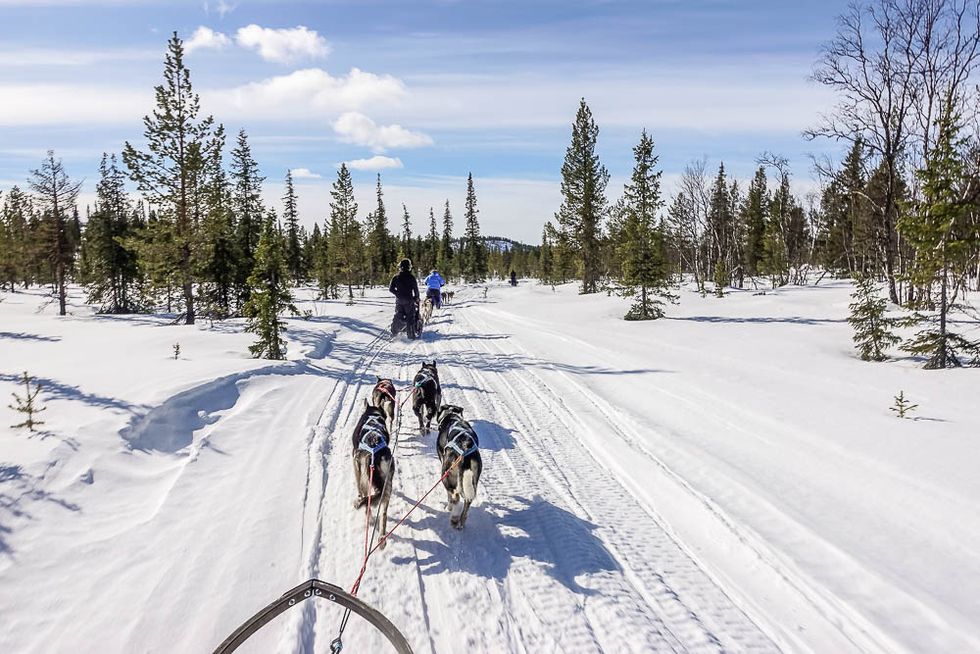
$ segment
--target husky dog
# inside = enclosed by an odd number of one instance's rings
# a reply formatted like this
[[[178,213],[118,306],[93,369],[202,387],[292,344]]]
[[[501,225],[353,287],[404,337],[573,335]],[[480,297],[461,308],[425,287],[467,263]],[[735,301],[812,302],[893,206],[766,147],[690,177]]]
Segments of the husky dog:
[[[446,291],[442,293],[443,299],[443,303],[452,303],[454,296],[454,291]]]
[[[463,417],[463,408],[449,404],[441,406],[438,416],[439,435],[437,441],[437,450],[441,463],[441,468],[443,475],[462,456],[462,460],[445,476],[443,483],[447,491],[451,525],[458,529],[463,529],[470,506],[476,496],[478,482],[482,471],[482,459],[480,454],[478,437],[474,429]]]
[[[441,405],[441,387],[439,381],[436,361],[434,360],[430,363],[424,363],[414,378],[413,411],[418,418],[420,434],[424,435],[430,430],[432,420],[437,414]]]
[[[392,380],[379,377],[377,377],[377,382],[372,391],[371,405],[382,410],[385,415],[386,426],[389,434],[393,432],[396,407],[396,391]]]
[[[382,534],[386,533],[387,512],[395,471],[392,453],[388,446],[389,435],[385,422],[385,415],[382,409],[370,405],[365,397],[364,402],[364,411],[355,428],[352,441],[353,449],[352,453],[357,499],[353,502],[355,510],[365,505],[370,497],[371,503],[377,506],[378,525]],[[381,549],[386,544],[382,540]],[[373,475],[370,469],[374,465]]]
[[[420,312],[423,323],[428,323],[432,316],[433,310],[433,301],[427,297],[422,303]]]

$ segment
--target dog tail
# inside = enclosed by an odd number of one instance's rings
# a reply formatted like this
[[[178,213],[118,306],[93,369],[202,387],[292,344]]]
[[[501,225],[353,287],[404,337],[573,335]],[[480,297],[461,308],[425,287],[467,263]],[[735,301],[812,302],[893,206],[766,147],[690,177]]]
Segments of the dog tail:
[[[465,500],[471,502],[476,499],[477,476],[476,471],[469,467],[465,467],[462,473],[462,495]]]

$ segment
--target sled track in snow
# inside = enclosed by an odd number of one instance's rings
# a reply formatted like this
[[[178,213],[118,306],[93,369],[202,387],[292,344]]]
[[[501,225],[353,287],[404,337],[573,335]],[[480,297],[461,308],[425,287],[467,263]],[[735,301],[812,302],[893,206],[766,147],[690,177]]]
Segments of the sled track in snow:
[[[478,395],[478,411],[494,418],[508,420],[521,436],[514,447],[524,456],[510,458],[510,464],[517,466],[517,489],[556,499],[596,525],[596,534],[623,572],[621,580],[609,580],[598,596],[614,595],[637,615],[629,622],[637,629],[631,636],[655,630],[657,639],[646,640],[646,649],[718,653],[731,648],[756,651],[779,651],[779,647],[733,601],[674,538],[655,514],[635,500],[633,494],[619,483],[617,475],[595,458],[581,436],[579,422],[557,393],[527,367],[499,382],[494,379],[494,354],[507,354],[486,340],[474,339],[472,350],[452,349],[464,373],[475,387],[485,383],[498,399],[496,404]],[[591,608],[588,604],[602,600],[585,595],[585,614],[594,613],[600,625],[602,607]],[[585,650],[599,648],[620,652],[624,644],[606,646],[599,640]],[[461,331],[476,334],[474,322],[466,318],[470,328]],[[541,480],[533,490],[527,484],[540,475]],[[619,430],[614,421],[608,420],[608,429]],[[493,475],[497,467],[490,461],[488,474]],[[479,377],[473,370],[485,371]]]

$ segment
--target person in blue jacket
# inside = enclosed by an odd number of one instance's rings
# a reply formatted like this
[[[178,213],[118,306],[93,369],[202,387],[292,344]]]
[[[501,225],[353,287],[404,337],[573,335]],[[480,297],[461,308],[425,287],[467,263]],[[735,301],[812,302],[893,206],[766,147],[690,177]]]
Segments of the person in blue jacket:
[[[441,288],[445,285],[445,281],[438,272],[439,271],[433,269],[424,281],[426,285],[427,289],[426,293],[428,298],[432,299],[433,303],[436,308],[441,308]]]

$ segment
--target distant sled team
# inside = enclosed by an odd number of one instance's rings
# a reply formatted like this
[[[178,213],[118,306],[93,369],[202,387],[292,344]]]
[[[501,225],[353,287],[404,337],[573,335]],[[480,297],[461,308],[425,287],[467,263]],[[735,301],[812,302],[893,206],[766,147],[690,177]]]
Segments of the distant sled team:
[[[471,424],[464,419],[462,407],[443,403],[437,363],[433,361],[424,363],[414,377],[411,391],[413,412],[418,420],[419,432],[424,437],[431,431],[434,418],[438,432],[436,448],[440,463],[440,477],[447,494],[451,525],[459,530],[464,527],[471,504],[475,500],[482,467],[478,436]],[[389,445],[399,405],[393,380],[378,377],[369,401],[365,399],[363,412],[354,430],[352,451],[356,496],[354,508],[375,506],[378,512],[378,525],[384,534],[388,507],[395,471],[394,457]]]

